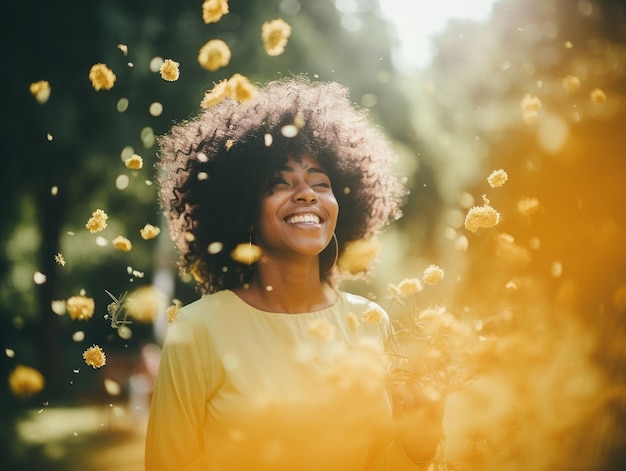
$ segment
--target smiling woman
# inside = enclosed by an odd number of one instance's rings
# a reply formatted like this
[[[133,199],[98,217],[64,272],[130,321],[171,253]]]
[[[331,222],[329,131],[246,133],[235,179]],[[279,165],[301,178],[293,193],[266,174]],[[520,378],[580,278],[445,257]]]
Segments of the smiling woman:
[[[324,470],[349,471],[414,469],[415,461],[429,461],[441,436],[442,405],[434,406],[421,425],[395,433],[391,423],[400,413],[386,385],[387,358],[383,352],[384,335],[390,330],[389,318],[378,305],[362,297],[339,290],[336,263],[348,243],[372,236],[400,215],[400,203],[406,192],[393,172],[394,157],[387,142],[348,99],[348,89],[336,83],[313,83],[303,78],[290,78],[272,82],[243,104],[227,99],[176,126],[160,141],[160,201],[168,219],[170,231],[181,253],[181,268],[193,271],[202,298],[182,308],[168,329],[153,397],[146,440],[146,470]],[[260,249],[260,257],[232,257],[233,250],[242,244]]]

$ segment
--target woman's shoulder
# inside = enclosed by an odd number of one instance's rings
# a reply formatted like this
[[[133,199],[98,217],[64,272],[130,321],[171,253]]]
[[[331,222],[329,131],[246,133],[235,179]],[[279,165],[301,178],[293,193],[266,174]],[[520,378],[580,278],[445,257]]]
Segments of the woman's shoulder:
[[[185,305],[180,310],[177,319],[183,319],[187,322],[194,324],[199,323],[205,323],[210,319],[232,311],[237,303],[237,297],[231,292],[227,290],[223,290],[210,294],[204,295],[200,298]]]
[[[342,303],[347,306],[354,310],[365,311],[365,310],[374,309],[384,312],[385,311],[378,303],[367,298],[361,295],[355,294],[350,292],[342,291],[338,291]]]

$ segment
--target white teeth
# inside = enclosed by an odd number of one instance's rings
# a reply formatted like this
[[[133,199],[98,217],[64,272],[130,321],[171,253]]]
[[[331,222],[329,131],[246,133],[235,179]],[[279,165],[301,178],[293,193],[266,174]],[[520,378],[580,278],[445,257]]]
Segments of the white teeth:
[[[314,214],[306,213],[308,214],[295,215],[289,216],[286,220],[287,223],[291,224],[306,223],[319,224],[320,220],[318,216]]]

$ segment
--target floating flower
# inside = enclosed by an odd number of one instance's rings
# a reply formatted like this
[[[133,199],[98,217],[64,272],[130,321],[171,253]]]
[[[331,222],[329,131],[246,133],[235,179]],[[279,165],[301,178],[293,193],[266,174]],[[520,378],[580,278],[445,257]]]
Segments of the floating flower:
[[[579,78],[573,75],[568,75],[562,79],[562,85],[564,89],[568,92],[572,92],[577,90],[579,89],[581,84]]]
[[[496,236],[496,255],[499,259],[504,260],[514,265],[521,267],[528,265],[530,263],[531,259],[530,251],[516,243],[512,235],[501,233]]]
[[[143,166],[143,161],[142,157],[136,154],[132,154],[129,158],[125,160],[125,166],[130,169],[137,170],[142,168]]]
[[[343,252],[337,263],[338,269],[342,272],[354,275],[362,272],[366,272],[379,252],[379,245],[374,238],[368,239],[361,239],[347,243]]]
[[[234,74],[227,82],[227,95],[241,103],[253,99],[256,94],[256,88],[254,87],[246,76],[239,74]]]
[[[160,72],[161,78],[167,81],[177,81],[180,75],[179,66],[180,64],[170,59],[166,59],[163,63],[160,68]]]
[[[228,0],[205,0],[202,5],[202,14],[203,20],[205,24],[215,23],[219,21],[223,16],[229,13]]]
[[[527,216],[534,214],[539,208],[539,203],[538,199],[527,197],[529,198],[524,198],[518,201],[517,205],[517,209],[520,214]]]
[[[264,23],[263,22],[261,35],[265,51],[269,56],[277,56],[283,53],[286,45],[291,34],[291,26],[282,19],[275,19]]]
[[[592,90],[590,94],[590,97],[593,102],[597,104],[601,104],[605,102],[606,100],[606,96],[603,90],[597,88],[593,90]]]
[[[152,323],[159,312],[164,312],[166,301],[164,294],[151,284],[137,288],[133,293],[129,294],[127,299],[124,304],[124,308],[133,319],[143,323]]]
[[[436,265],[431,264],[424,270],[423,277],[423,281],[428,284],[436,284],[442,281],[445,275],[445,271]]]
[[[466,216],[464,224],[467,229],[475,233],[481,228],[490,228],[496,226],[499,222],[500,215],[494,208],[489,205],[489,201],[483,195],[484,202],[484,206],[477,206],[470,208]]]
[[[489,176],[487,180],[489,184],[492,188],[500,187],[504,185],[508,179],[508,175],[503,169],[494,170]]]
[[[95,369],[102,367],[106,364],[106,356],[103,350],[99,346],[94,344],[93,346],[84,351],[83,356],[86,364],[93,367]]]
[[[29,88],[30,92],[40,104],[44,104],[48,101],[51,92],[51,88],[49,82],[44,80],[31,83]]]
[[[98,209],[93,212],[91,217],[86,224],[86,228],[92,233],[96,233],[102,231],[107,227],[107,222],[108,216],[102,209]]]
[[[60,265],[61,266],[65,266],[66,264],[66,262],[63,255],[61,253],[57,253],[54,258],[56,263]]]
[[[69,297],[66,302],[66,309],[71,319],[76,320],[87,320],[91,318],[95,310],[95,302],[93,298],[87,297],[82,295]]]
[[[17,365],[14,370],[13,369],[9,375],[9,387],[13,395],[22,399],[26,399],[40,392],[45,387],[45,381],[43,375],[37,370],[31,367],[21,365]]]
[[[537,121],[538,113],[542,106],[542,102],[538,97],[528,94],[522,99],[521,103],[522,113],[524,121],[528,124],[533,124]]]
[[[217,39],[207,41],[201,48],[198,55],[198,61],[201,66],[202,67],[210,71],[215,71],[222,67],[226,66],[230,62],[231,56],[231,52],[227,44],[223,40]]]
[[[250,265],[256,262],[260,259],[262,252],[261,248],[254,244],[248,243],[243,243],[237,245],[235,249],[231,253],[231,258],[236,261],[240,263]]]
[[[117,45],[117,48],[122,52],[124,56],[127,56],[128,52],[128,46],[125,44],[121,44],[121,43]]]
[[[151,224],[147,224],[141,229],[140,230],[140,234],[143,239],[146,240],[152,239],[158,236],[160,232],[160,228],[152,225]]]
[[[327,320],[322,318],[314,320],[310,322],[309,327],[309,332],[314,336],[320,340],[326,342],[331,341],[335,337],[336,329],[334,325]]]
[[[92,66],[89,72],[89,78],[91,81],[93,88],[97,91],[102,89],[109,90],[113,87],[116,80],[116,77],[112,70],[102,63],[99,63]]]
[[[122,236],[117,236],[112,242],[113,246],[117,249],[124,252],[129,252],[132,248],[132,244],[130,240]]]

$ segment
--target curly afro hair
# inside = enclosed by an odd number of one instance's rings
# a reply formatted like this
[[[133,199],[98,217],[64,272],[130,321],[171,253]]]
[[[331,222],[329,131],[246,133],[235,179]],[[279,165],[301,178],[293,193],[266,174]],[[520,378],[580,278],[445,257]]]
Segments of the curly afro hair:
[[[313,82],[304,77],[288,77],[271,82],[258,91],[254,99],[241,103],[227,98],[213,107],[199,111],[197,115],[174,125],[168,133],[159,138],[159,160],[157,164],[160,205],[167,218],[170,234],[180,253],[180,269],[194,275],[201,293],[206,294],[242,286],[249,281],[255,268],[233,260],[230,254],[238,244],[250,242],[250,231],[258,215],[260,197],[274,174],[290,156],[313,155],[326,170],[330,178],[340,210],[336,228],[337,250],[341,253],[348,242],[371,236],[401,215],[400,205],[406,193],[401,181],[391,173],[395,157],[384,135],[368,123],[366,113],[350,102],[347,88],[337,83]],[[336,250],[332,242],[320,255],[320,280],[332,284]],[[288,125],[296,125],[297,134],[283,132]]]

